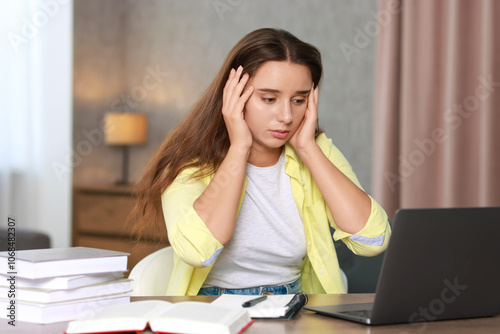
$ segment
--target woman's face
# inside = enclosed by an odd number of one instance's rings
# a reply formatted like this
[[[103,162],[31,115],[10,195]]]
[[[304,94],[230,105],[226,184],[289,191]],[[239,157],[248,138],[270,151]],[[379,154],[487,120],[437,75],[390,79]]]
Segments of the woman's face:
[[[303,119],[307,108],[307,98],[313,84],[311,73],[306,66],[287,62],[268,61],[262,64],[246,86],[253,85],[255,90],[245,105],[245,120],[253,136],[253,145],[250,155],[258,153],[259,155],[271,153],[279,157],[282,147],[295,132]]]

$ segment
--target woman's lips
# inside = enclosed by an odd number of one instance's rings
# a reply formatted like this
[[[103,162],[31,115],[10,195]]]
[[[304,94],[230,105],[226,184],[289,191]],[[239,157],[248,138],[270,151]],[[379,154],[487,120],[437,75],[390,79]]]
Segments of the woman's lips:
[[[279,139],[283,139],[287,137],[289,133],[289,131],[279,130],[271,130],[270,133],[275,137]]]

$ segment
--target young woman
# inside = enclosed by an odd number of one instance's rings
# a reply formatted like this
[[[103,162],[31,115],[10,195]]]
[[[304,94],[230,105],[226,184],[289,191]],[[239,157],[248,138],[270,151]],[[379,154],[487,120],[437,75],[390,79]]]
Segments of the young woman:
[[[166,224],[169,241],[175,251],[174,269],[169,282],[167,295],[294,293],[302,290],[308,293],[345,293],[329,224],[334,228],[333,238],[344,242],[356,255],[371,256],[378,254],[386,248],[390,233],[387,214],[361,187],[347,160],[317,126],[318,85],[322,74],[321,55],[315,47],[300,40],[286,31],[274,29],[260,29],[246,35],[231,50],[215,79],[189,114],[171,133],[148,165],[138,188],[139,196],[135,211],[141,228],[150,224]]]

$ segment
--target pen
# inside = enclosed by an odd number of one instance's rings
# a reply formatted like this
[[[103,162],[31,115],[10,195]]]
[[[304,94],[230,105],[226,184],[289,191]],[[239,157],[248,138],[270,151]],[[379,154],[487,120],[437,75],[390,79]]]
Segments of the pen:
[[[258,303],[267,299],[267,295],[265,295],[260,297],[244,302],[242,305],[242,307],[249,307],[253,306]]]

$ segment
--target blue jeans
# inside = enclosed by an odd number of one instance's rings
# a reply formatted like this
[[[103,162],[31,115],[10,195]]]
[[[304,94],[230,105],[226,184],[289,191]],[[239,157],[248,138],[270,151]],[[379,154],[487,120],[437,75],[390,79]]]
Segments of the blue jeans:
[[[242,289],[228,289],[216,287],[207,287],[199,289],[198,295],[218,295],[227,294],[250,295],[277,294],[293,294],[297,293],[301,291],[301,283],[300,278],[292,283],[276,285],[266,285],[248,288]]]

